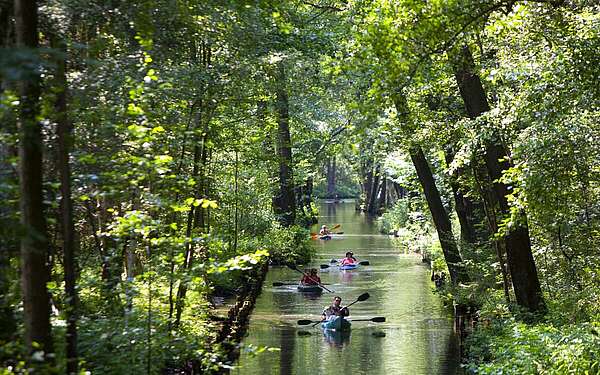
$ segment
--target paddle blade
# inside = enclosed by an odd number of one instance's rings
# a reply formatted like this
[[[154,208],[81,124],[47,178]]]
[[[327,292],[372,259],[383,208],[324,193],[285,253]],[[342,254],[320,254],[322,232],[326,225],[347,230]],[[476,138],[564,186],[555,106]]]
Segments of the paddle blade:
[[[370,265],[369,261],[362,261],[358,263],[361,265],[367,266]]]
[[[336,229],[342,226],[341,225],[341,224],[337,224],[335,225],[330,229],[334,230],[332,229]]]
[[[360,322],[367,321],[380,323],[386,321],[386,318],[384,317],[373,317],[375,318],[365,319],[349,319],[353,322]]]
[[[357,301],[364,301],[368,299],[370,297],[369,293],[363,293],[365,294],[361,294],[357,299]]]
[[[329,265],[325,264],[321,264],[320,267],[321,269],[325,269],[330,267]]]
[[[331,259],[330,263],[337,263],[337,260],[335,259]]]
[[[311,320],[298,320],[297,323],[299,325],[307,325],[315,322]]]

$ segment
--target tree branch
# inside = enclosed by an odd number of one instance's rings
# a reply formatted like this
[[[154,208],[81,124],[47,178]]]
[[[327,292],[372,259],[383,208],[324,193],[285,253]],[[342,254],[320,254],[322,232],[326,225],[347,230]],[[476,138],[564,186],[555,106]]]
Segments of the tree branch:
[[[345,10],[345,8],[341,8],[330,5],[321,5],[313,3],[307,1],[303,1],[304,4],[311,6],[318,9],[327,10],[333,11],[340,12]]]
[[[320,148],[316,151],[314,155],[315,157],[325,150],[326,147],[334,141],[337,136],[345,131],[350,124],[350,119],[346,124],[339,127],[332,132],[328,140],[323,143]]]

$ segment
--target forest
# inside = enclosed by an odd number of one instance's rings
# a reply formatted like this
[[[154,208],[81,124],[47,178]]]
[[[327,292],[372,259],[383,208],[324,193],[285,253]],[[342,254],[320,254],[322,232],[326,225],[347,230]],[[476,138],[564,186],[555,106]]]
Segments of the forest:
[[[314,255],[309,226],[316,223],[319,199],[357,198],[357,209],[376,218],[382,232],[398,235],[398,247],[428,253],[434,272],[447,272],[450,281],[437,292],[440,298],[473,310],[477,322],[464,343],[461,367],[468,374],[600,374],[600,5],[597,0],[141,0],[0,0],[0,373],[134,374],[223,373],[235,366],[245,322],[269,265],[306,264]],[[227,318],[217,313],[216,296],[238,301]]]

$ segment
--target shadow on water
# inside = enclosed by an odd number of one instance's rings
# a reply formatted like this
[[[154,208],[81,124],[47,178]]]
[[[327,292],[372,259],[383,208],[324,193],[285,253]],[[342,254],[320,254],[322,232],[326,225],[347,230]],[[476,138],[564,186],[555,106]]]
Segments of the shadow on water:
[[[350,333],[324,332],[318,327],[296,325],[298,319],[318,320],[323,308],[330,303],[334,294],[306,295],[298,292],[295,286],[271,287],[273,281],[296,280],[301,275],[284,267],[271,267],[264,288],[252,316],[248,336],[242,344],[278,348],[280,351],[265,351],[254,357],[243,353],[234,374],[296,374],[300,375],[349,373],[374,375],[419,374],[457,374],[459,369],[458,348],[450,312],[443,308],[439,299],[432,291],[428,268],[422,264],[418,256],[399,253],[388,236],[378,234],[373,221],[354,211],[354,202],[338,204],[322,204],[319,224],[312,228],[314,232],[322,223],[331,226],[339,223],[345,234],[330,241],[313,241],[317,254],[310,268],[326,264],[333,258],[340,258],[350,248],[360,260],[369,260],[371,264],[352,271],[339,271],[335,266],[321,271],[321,279],[348,304],[361,294],[368,291],[371,297],[352,306],[350,318],[361,319],[385,315],[386,323],[354,322]]]

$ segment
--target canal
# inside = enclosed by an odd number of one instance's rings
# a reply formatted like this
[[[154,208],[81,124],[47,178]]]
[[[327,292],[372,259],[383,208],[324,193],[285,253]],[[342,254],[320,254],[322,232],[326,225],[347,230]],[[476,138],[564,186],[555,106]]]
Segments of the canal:
[[[258,298],[244,345],[255,349],[262,346],[273,348],[257,354],[252,350],[244,350],[233,374],[296,374],[300,375],[327,374],[387,374],[457,374],[459,366],[458,344],[454,334],[451,314],[432,291],[429,269],[418,255],[400,253],[389,236],[379,234],[373,222],[355,210],[353,201],[336,204],[321,203],[319,224],[341,224],[340,230],[345,233],[328,241],[315,240],[316,256],[310,267],[319,268],[319,264],[326,264],[333,258],[341,258],[348,249],[360,260],[368,260],[371,265],[350,271],[340,271],[334,268],[320,270],[321,279],[335,294],[325,292],[320,296],[307,296],[298,292],[294,286],[273,287],[272,283],[278,281],[294,282],[302,278],[299,273],[284,267],[272,267],[268,273],[262,293]],[[334,294],[342,297],[342,304],[350,303],[367,291],[371,297],[350,307],[350,318],[358,319],[385,316],[386,323],[355,322],[349,335],[325,335],[319,327],[297,326],[298,319],[319,319],[322,309],[330,304]]]

